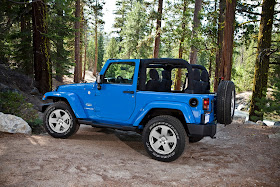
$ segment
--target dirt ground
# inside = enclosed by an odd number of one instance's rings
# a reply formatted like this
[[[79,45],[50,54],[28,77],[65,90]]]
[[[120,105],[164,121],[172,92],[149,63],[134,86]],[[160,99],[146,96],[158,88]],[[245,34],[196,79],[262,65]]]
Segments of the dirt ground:
[[[55,139],[47,135],[25,135],[0,133],[0,186],[99,186],[280,186],[280,138],[269,139],[268,135],[280,132],[280,127],[267,127],[235,123],[228,126],[219,125],[216,139],[205,138],[197,143],[189,144],[180,158],[173,162],[167,163],[156,161],[150,158],[145,151],[141,141],[141,136],[132,132],[124,132],[117,130],[94,128],[90,126],[82,126],[77,134],[68,139]]]

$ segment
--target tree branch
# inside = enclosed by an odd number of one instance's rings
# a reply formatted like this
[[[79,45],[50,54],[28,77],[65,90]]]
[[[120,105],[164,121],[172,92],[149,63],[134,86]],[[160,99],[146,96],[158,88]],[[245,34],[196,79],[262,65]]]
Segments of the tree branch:
[[[261,16],[261,14],[256,12],[249,11],[244,9],[237,9],[236,8],[237,12],[241,13],[244,12],[255,15]]]
[[[239,26],[241,26],[251,22],[259,22],[261,20],[252,20],[250,21],[244,22],[238,25]]]

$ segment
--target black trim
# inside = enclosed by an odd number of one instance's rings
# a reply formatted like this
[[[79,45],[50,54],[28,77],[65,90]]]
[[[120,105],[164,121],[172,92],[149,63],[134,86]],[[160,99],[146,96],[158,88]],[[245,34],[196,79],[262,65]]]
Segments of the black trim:
[[[90,125],[94,127],[103,128],[108,128],[117,129],[125,131],[136,131],[137,129],[136,127],[130,126],[124,126],[118,125],[106,124],[102,123],[98,124],[88,120],[78,119],[78,123],[81,124]]]
[[[43,113],[47,108],[49,106],[55,103],[52,102],[50,103],[48,103],[40,105],[39,111]]]
[[[189,136],[194,136],[192,137],[199,136],[210,136],[212,138],[214,137],[216,133],[216,129],[217,125],[215,124],[197,125],[199,124],[187,124],[187,125]]]
[[[123,93],[134,94],[134,91],[123,91]]]

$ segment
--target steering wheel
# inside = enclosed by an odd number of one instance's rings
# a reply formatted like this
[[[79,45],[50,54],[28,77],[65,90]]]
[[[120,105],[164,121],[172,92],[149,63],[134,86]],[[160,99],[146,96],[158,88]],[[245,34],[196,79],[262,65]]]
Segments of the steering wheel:
[[[117,76],[117,82],[120,83],[124,83],[124,81],[123,77],[119,76]]]

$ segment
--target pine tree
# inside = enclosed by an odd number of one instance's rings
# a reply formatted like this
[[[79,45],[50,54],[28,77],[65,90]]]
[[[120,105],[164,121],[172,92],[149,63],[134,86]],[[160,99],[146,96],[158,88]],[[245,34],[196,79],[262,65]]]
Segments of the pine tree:
[[[75,83],[79,83],[81,81],[79,76],[81,71],[80,68],[80,11],[81,7],[80,0],[76,0],[75,11],[75,19],[76,17],[75,26],[75,58],[75,62],[74,77],[74,81]]]
[[[132,11],[128,13],[126,20],[126,24],[125,28],[121,33],[124,37],[123,43],[124,53],[122,54],[122,58],[146,58],[150,55],[148,55],[147,47],[147,43],[145,43],[145,39],[147,28],[146,21],[147,15],[144,9],[143,3],[135,2]]]
[[[33,36],[34,58],[34,66],[35,80],[38,84],[36,85],[41,93],[44,93],[52,90],[52,77],[51,73],[52,69],[52,65],[50,59],[50,43],[48,38],[46,37],[47,33],[47,7],[45,1],[36,1],[34,0],[32,4],[33,12],[32,18],[33,24]]]
[[[219,12],[218,29],[217,44],[216,61],[215,73],[214,86],[214,91],[216,91],[218,87],[219,78],[220,67],[222,56],[223,37],[224,29],[225,11],[226,7],[226,0],[220,0],[219,5]]]
[[[193,22],[192,35],[192,39],[193,41],[191,46],[190,61],[191,64],[196,64],[197,60],[197,46],[194,45],[197,45],[196,42],[195,38],[197,38],[197,33],[200,22],[199,15],[200,9],[201,11],[202,4],[202,0],[195,0],[195,6]]]
[[[70,42],[73,38],[74,33],[72,26],[74,21],[74,17],[72,14],[73,10],[72,5],[73,1],[62,0],[58,0],[50,4],[51,9],[49,12],[49,22],[48,31],[50,39],[52,44],[51,53],[51,57],[55,72],[55,79],[61,82],[63,81],[63,75],[68,74],[68,70],[72,64],[69,57],[71,52],[70,47]]]
[[[156,30],[156,34],[154,48],[154,58],[158,58],[160,45],[160,40],[161,26],[162,12],[163,0],[158,0],[158,10],[157,15]]]
[[[262,6],[262,13],[259,32],[258,39],[258,46],[257,51],[255,68],[254,83],[252,98],[251,102],[249,115],[249,119],[253,121],[262,120],[263,118],[263,111],[261,108],[260,103],[263,98],[265,98],[267,90],[267,86],[269,66],[269,61],[271,42],[271,37],[275,4],[276,4],[275,0],[264,0]]]

